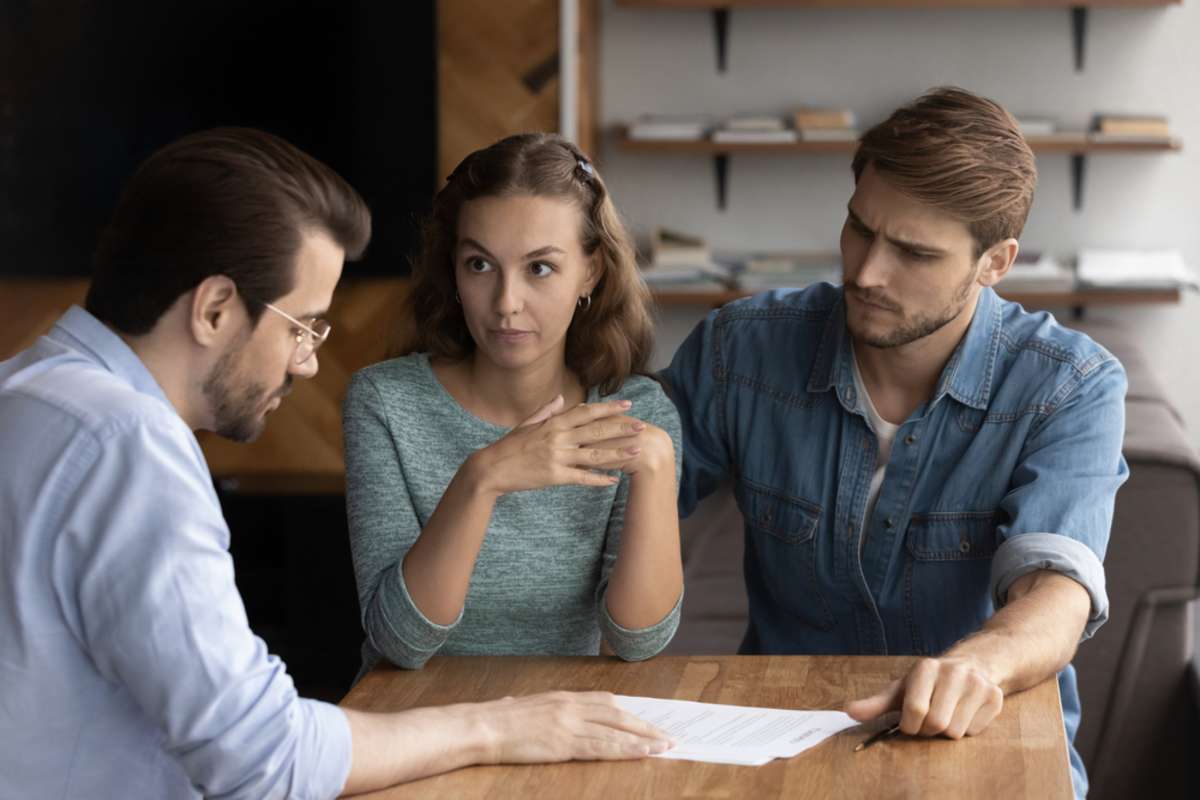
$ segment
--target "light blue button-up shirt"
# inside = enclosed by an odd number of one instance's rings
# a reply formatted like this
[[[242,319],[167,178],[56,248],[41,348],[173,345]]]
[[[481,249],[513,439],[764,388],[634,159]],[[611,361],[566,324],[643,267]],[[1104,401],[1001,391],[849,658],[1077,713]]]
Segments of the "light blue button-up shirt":
[[[1020,576],[1044,568],[1070,576],[1089,592],[1092,603],[1085,639],[1108,617],[1103,566],[1116,492],[1129,473],[1121,454],[1126,378],[1118,360],[1083,334],[1062,327],[1047,313],[1031,314],[983,288],[970,327],[943,371],[933,396],[899,426],[874,510],[867,503],[879,447],[856,390],[842,288],[820,284],[804,290],[781,290],[735,302],[711,313],[684,342],[663,376],[680,411],[685,445],[679,508],[684,517],[722,481],[732,479],[746,526],[745,575],[751,616],[741,652],[832,654],[938,654],[984,625]],[[1074,671],[1070,665],[1058,675],[1068,739],[1073,739],[1081,717]],[[1083,765],[1071,750],[1076,793],[1087,791]]]
[[[332,705],[299,698],[283,665],[251,631],[235,584],[227,529],[199,444],[143,364],[118,336],[81,308],[71,308],[36,345],[0,365],[0,798],[324,798],[339,794],[350,768],[351,736],[345,715]]]

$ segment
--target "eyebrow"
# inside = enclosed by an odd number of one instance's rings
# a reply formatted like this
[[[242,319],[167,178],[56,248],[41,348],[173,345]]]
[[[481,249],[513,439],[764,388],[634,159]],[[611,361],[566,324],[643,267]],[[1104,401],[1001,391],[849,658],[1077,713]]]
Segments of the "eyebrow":
[[[328,306],[319,310],[308,312],[307,313],[294,315],[296,319],[304,321],[321,319],[329,311]]]
[[[565,251],[558,247],[552,245],[548,245],[526,253],[524,258],[528,259],[535,258],[555,253],[566,255]],[[473,239],[469,238],[464,238],[461,243],[462,245],[469,246],[477,250],[489,258],[496,260],[496,257],[482,245]]]
[[[944,249],[921,243],[885,235],[886,240],[900,248],[932,256],[944,256],[949,252]],[[867,226],[852,208],[848,204],[847,209],[850,218],[855,225],[874,234],[873,230]]]

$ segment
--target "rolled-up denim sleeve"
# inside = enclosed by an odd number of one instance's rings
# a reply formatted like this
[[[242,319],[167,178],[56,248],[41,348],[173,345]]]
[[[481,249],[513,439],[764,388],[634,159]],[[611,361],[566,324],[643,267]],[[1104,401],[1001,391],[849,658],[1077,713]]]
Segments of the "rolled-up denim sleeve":
[[[1116,492],[1129,474],[1121,450],[1124,433],[1125,372],[1117,360],[1105,353],[1094,365],[1086,365],[1060,387],[1047,412],[1027,437],[1009,491],[1000,505],[1008,521],[997,529],[1001,542],[991,566],[991,592],[997,609],[1005,605],[1010,586],[1023,575],[1039,570],[1052,570],[1074,579],[1089,593],[1092,608],[1082,638],[1089,638],[1107,619],[1109,607],[1102,562],[1109,538]]]
[[[668,394],[678,410],[682,433],[683,464],[679,490],[678,509],[681,517],[689,516],[699,501],[715,490],[730,474],[730,457],[725,435],[723,394],[724,386],[716,377],[720,348],[719,309],[708,315],[688,336],[674,355],[670,364],[660,375],[666,385]]]

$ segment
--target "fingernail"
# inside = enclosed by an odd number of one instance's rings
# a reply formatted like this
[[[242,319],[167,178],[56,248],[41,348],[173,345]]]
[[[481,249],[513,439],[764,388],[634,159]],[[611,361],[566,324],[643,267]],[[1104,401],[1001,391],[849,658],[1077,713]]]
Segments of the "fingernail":
[[[640,451],[640,447],[635,446],[628,448],[627,452],[632,455],[637,455]]]
[[[645,429],[645,423],[638,421],[640,422],[634,422],[632,425],[633,430],[640,431]]]
[[[664,741],[657,741],[649,748],[651,752],[656,754],[664,752],[671,748],[671,743]]]
[[[632,402],[628,400],[623,400],[619,402],[621,407],[627,409],[632,407]]]

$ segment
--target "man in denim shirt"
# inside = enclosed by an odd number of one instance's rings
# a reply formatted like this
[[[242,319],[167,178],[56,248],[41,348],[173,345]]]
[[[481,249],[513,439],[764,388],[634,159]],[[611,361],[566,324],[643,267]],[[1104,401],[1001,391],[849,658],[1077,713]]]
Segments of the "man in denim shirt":
[[[746,653],[923,654],[909,675],[876,696],[853,701],[846,710],[862,721],[899,709],[903,733],[956,738],[979,733],[998,715],[1005,697],[1058,674],[1068,738],[1073,739],[1081,714],[1072,661],[1075,647],[1108,617],[1103,566],[1115,494],[1128,472],[1121,454],[1126,381],[1121,364],[1087,337],[999,298],[992,289],[1012,266],[1036,182],[1034,159],[1013,118],[997,104],[960,90],[941,88],[902,108],[864,136],[853,163],[856,184],[841,236],[844,285],[769,292],[715,310],[692,332],[663,374],[682,415],[685,451],[679,511],[685,516],[721,482],[731,478],[746,525],[745,573],[751,618],[740,650]],[[1075,793],[1087,793],[1082,762],[1071,750]]]

